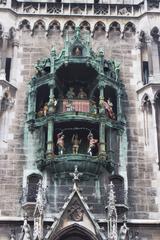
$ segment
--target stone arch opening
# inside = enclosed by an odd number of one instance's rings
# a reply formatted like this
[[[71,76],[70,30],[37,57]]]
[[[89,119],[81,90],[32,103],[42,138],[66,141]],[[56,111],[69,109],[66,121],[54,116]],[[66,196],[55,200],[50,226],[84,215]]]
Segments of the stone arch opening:
[[[51,238],[51,240],[97,240],[97,237],[89,230],[82,226],[79,226],[78,224],[74,224],[70,226],[65,228],[62,230],[58,232],[57,233],[55,237]]]
[[[38,174],[32,173],[34,174],[29,175],[27,178],[27,202],[36,202],[36,200],[38,189],[38,184],[41,179],[42,181],[42,176]]]

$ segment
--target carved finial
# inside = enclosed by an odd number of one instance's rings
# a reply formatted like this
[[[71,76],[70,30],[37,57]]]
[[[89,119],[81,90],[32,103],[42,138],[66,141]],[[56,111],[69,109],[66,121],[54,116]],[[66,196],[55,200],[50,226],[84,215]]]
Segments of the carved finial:
[[[39,209],[41,212],[42,214],[45,205],[47,201],[46,200],[46,196],[45,189],[44,189],[42,184],[42,180],[40,179],[38,183],[38,191],[36,200],[36,204],[39,208]]]
[[[75,165],[75,169],[73,173],[69,173],[71,177],[72,175],[73,179],[73,183],[74,182],[73,186],[73,190],[77,191],[78,189],[79,191],[78,184],[79,180],[80,182],[79,177],[83,175],[83,173],[78,172],[78,167],[79,166]]]
[[[109,191],[108,204],[108,208],[107,206],[108,210],[108,240],[112,240],[112,239],[116,240],[118,239],[117,232],[117,213],[115,205],[116,200],[115,199],[114,186],[112,182],[109,185]]]

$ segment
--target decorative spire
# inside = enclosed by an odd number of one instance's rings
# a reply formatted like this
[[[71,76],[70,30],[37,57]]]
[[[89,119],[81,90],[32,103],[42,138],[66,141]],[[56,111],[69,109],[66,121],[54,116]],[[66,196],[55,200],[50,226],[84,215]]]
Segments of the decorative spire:
[[[109,191],[108,204],[108,208],[107,206],[108,210],[108,240],[116,240],[118,239],[117,232],[117,213],[115,205],[115,201],[116,201],[115,199],[114,186],[112,182],[109,185]]]
[[[79,166],[75,165],[75,169],[73,173],[69,173],[69,175],[73,177],[73,184],[74,182],[73,186],[73,190],[75,191],[79,191],[78,182],[80,181],[79,178],[79,177],[83,175],[83,173],[78,172],[78,167]]]
[[[38,206],[40,212],[42,213],[44,209],[44,205],[45,206],[47,201],[46,200],[46,192],[42,185],[42,180],[40,179],[38,183],[38,190],[36,202],[36,206]]]

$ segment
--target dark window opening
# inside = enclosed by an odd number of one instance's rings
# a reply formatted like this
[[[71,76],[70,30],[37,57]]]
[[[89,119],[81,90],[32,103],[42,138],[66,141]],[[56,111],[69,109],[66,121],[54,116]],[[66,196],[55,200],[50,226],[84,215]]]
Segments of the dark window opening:
[[[28,177],[28,191],[27,198],[27,202],[36,202],[37,193],[38,191],[38,183],[41,178],[42,180],[41,176],[34,174]]]
[[[11,63],[11,58],[6,58],[5,71],[6,77],[6,79],[9,83],[10,77]]]
[[[144,85],[148,84],[149,80],[149,70],[148,61],[143,61],[143,67],[142,65],[143,69],[143,76],[142,74],[143,83]]]

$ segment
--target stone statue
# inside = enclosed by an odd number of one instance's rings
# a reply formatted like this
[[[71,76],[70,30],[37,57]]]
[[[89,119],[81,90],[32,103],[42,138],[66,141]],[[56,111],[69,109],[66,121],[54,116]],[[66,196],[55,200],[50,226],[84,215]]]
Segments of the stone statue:
[[[87,99],[87,95],[84,91],[83,88],[80,88],[80,90],[78,96],[79,99]]]
[[[73,134],[72,139],[72,145],[73,143],[72,150],[73,154],[78,154],[79,146],[81,142],[81,139],[78,139],[78,134],[74,135],[76,134]]]
[[[74,99],[75,98],[75,94],[74,89],[73,87],[70,87],[66,95],[67,98],[70,99]]]
[[[95,149],[97,142],[98,144],[98,139],[94,139],[93,136],[93,134],[91,133],[89,133],[88,138],[87,136],[89,143],[89,145],[88,152],[91,157],[93,153],[94,148]]]
[[[64,153],[64,137],[63,132],[61,132],[57,134],[57,140],[58,154],[61,155]]]
[[[126,224],[126,222],[124,222],[120,229],[119,236],[119,240],[125,240],[126,238],[127,233],[129,229]]]
[[[41,107],[37,114],[37,117],[42,117],[44,115],[43,108],[44,107]]]

